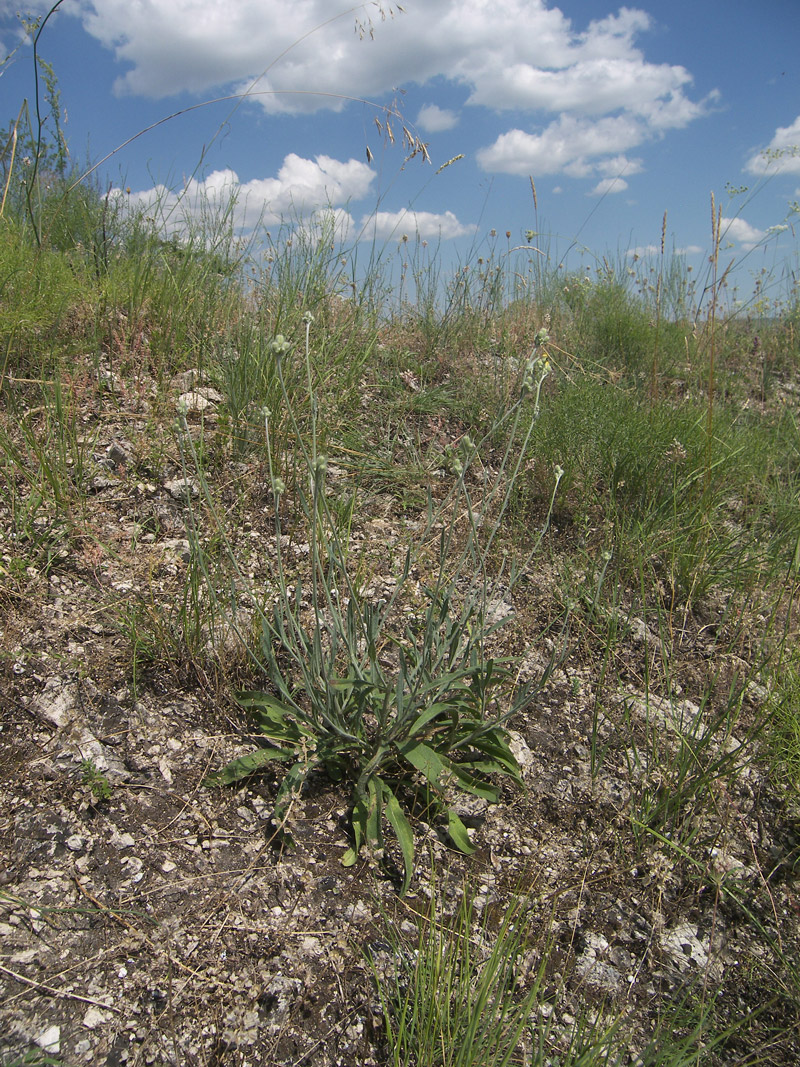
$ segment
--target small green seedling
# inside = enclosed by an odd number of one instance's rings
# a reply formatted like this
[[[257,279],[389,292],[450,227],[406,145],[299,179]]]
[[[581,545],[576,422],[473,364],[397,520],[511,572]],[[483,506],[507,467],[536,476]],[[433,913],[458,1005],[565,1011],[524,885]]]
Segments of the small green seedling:
[[[104,801],[109,799],[111,795],[111,785],[108,779],[96,766],[92,759],[84,759],[81,764],[82,777],[81,780],[82,784],[89,787],[96,801]]]

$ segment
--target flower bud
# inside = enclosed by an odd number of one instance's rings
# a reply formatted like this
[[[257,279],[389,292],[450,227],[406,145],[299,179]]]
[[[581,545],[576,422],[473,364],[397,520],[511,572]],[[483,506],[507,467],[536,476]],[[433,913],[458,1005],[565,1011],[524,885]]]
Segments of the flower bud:
[[[278,334],[268,345],[268,349],[278,361],[291,349],[291,345],[282,334]]]

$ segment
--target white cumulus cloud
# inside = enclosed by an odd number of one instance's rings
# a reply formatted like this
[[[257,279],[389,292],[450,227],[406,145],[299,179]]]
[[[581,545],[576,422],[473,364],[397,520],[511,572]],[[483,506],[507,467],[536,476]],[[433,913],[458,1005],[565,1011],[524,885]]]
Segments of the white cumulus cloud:
[[[733,241],[741,244],[744,250],[750,250],[765,238],[766,232],[753,226],[740,217],[728,218],[722,216],[720,225],[722,241]]]
[[[619,155],[601,160],[597,165],[597,171],[607,177],[618,177],[634,175],[640,173],[643,169],[643,165],[640,159],[631,159],[623,155]]]
[[[426,132],[434,133],[448,130],[454,128],[458,123],[458,115],[450,109],[443,109],[434,104],[428,104],[421,107],[415,123]]]
[[[438,239],[447,240],[474,233],[478,227],[472,224],[462,224],[452,212],[434,213],[424,211],[403,210],[395,212],[380,211],[362,220],[362,226],[379,239],[401,239],[403,235],[410,237],[418,237],[423,240]]]
[[[190,179],[180,191],[160,185],[146,190],[124,194],[118,189],[115,194],[132,210],[139,210],[155,219],[165,233],[184,234],[197,222],[228,213],[237,232],[248,232],[259,224],[270,226],[287,222],[303,228],[319,226],[322,218],[332,220],[337,234],[342,237],[355,233],[355,223],[345,205],[363,198],[370,190],[374,175],[367,165],[355,160],[340,161],[321,155],[312,160],[289,154],[275,177],[242,181],[232,169],[214,171],[202,179]],[[369,238],[400,239],[404,233],[411,238],[448,240],[476,232],[476,225],[461,223],[453,212],[436,213],[406,209],[394,212],[381,211],[363,216],[358,229]]]
[[[603,195],[622,192],[628,188],[628,183],[623,179],[619,177],[611,177],[602,179],[591,191],[591,195],[603,196]]]
[[[367,165],[353,159],[343,162],[321,155],[312,160],[288,154],[276,177],[241,182],[235,171],[228,169],[213,172],[203,179],[190,179],[180,192],[160,186],[130,194],[127,198],[129,205],[153,216],[168,230],[176,232],[185,229],[190,220],[204,218],[207,214],[231,209],[236,230],[250,230],[261,221],[268,225],[305,218],[321,210],[340,209],[351,200],[361,199],[369,190],[375,175]],[[348,226],[349,216],[338,220],[339,230]]]
[[[691,122],[707,111],[708,101],[691,100],[692,74],[680,65],[649,62],[638,44],[652,26],[648,14],[625,6],[616,13],[579,26],[548,0],[415,0],[386,18],[376,3],[332,14],[329,0],[96,0],[75,0],[59,10],[55,18],[80,17],[86,30],[115,55],[120,67],[115,90],[159,99],[184,92],[207,96],[253,88],[253,99],[270,113],[342,109],[351,98],[390,100],[395,86],[444,81],[463,90],[467,106],[514,112],[517,125],[481,151],[481,165],[488,171],[608,177],[592,164]],[[452,127],[457,115],[429,104],[419,112],[419,127],[432,132]]]
[[[746,170],[751,173],[761,175],[781,173],[800,174],[800,115],[788,127],[778,127],[770,143],[763,149],[752,155],[746,165]]]
[[[570,66],[559,70],[550,70],[533,67],[529,64],[518,64],[503,71],[499,84],[505,87],[505,93],[488,95],[480,101],[488,104],[524,107],[533,110],[578,112],[587,115],[599,115],[620,109],[639,115],[659,126],[684,126],[701,112],[701,105],[693,104],[682,95],[683,87],[691,83],[691,76],[684,68],[645,64],[641,58],[602,58],[579,60]],[[479,102],[474,95],[472,102]]]
[[[565,172],[577,177],[591,175],[599,165],[607,163],[616,155],[640,144],[647,137],[640,120],[628,115],[611,116],[595,121],[565,114],[538,133],[528,133],[517,128],[499,136],[493,145],[478,152],[478,162],[483,169],[521,175],[545,175]]]
[[[661,255],[661,246],[656,244],[649,244],[644,246],[638,246],[627,250],[625,254],[628,259],[637,259]],[[678,256],[696,255],[702,253],[704,249],[696,245],[689,245],[672,249],[671,252]]]

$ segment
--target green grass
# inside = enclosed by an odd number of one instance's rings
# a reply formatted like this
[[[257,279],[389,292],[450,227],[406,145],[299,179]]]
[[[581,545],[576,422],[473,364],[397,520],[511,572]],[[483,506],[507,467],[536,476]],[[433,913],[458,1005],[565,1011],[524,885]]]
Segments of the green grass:
[[[768,706],[770,713],[772,732],[771,744],[776,777],[794,804],[800,797],[800,664],[796,654],[789,654],[774,674],[773,687]]]
[[[581,1006],[577,1016],[560,1017],[558,983],[550,977],[554,971],[554,943],[547,928],[532,941],[526,896],[516,896],[504,910],[484,901],[471,885],[455,909],[445,910],[446,895],[435,886],[430,903],[421,914],[412,913],[416,934],[400,936],[396,923],[387,920],[388,949],[371,959],[381,1005],[386,1035],[385,1061],[395,1067],[504,1067],[515,1064],[568,1067],[619,1067],[634,1060],[647,1067],[686,1067],[713,1062],[716,1049],[723,1049],[753,1020],[745,1017],[726,1025],[715,1018],[714,998],[689,985],[666,1012],[652,1022],[650,1034],[635,1036],[624,1011],[606,1011],[601,1007]]]
[[[515,904],[494,924],[488,914],[477,912],[471,892],[451,916],[441,913],[442,902],[434,896],[426,913],[416,917],[418,932],[416,939],[403,939],[392,924],[387,925],[392,955],[389,960],[373,961],[385,1023],[388,1061],[395,1067],[469,1067],[480,1064],[486,1067],[503,1067],[516,1061],[516,1053],[526,1040],[530,1043],[529,1029],[544,998],[544,967],[528,959],[523,905]]]

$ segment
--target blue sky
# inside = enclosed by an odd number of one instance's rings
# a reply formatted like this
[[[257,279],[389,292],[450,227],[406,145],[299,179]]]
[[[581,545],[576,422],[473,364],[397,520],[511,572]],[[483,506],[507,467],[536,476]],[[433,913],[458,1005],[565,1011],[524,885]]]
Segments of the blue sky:
[[[260,217],[273,228],[282,217],[332,206],[349,241],[364,233],[390,245],[406,234],[437,245],[446,263],[465,262],[487,250],[494,229],[502,245],[524,243],[526,231],[538,228],[536,242],[557,257],[572,246],[572,265],[604,256],[622,259],[660,246],[663,215],[667,211],[667,241],[699,274],[708,260],[711,191],[724,218],[723,264],[736,257],[741,291],[763,267],[775,277],[798,266],[798,245],[788,212],[800,196],[800,138],[800,0],[634,0],[628,7],[592,0],[406,0],[401,4],[341,6],[330,0],[64,0],[41,34],[39,49],[58,74],[71,154],[78,165],[115,153],[97,171],[103,186],[128,187],[133,203],[179,205],[173,216],[200,211],[200,200],[238,196],[237,221],[245,231]],[[31,47],[23,43],[0,70],[0,122],[14,118],[23,98],[33,96]],[[430,164],[419,156],[404,164],[400,119],[390,119],[396,144],[386,141],[384,110],[396,100],[408,129],[428,145]],[[17,0],[0,0],[0,54],[12,52],[20,43]],[[184,108],[247,92],[246,99],[198,107],[115,149],[138,131]],[[26,10],[40,16],[50,8],[33,0]],[[530,177],[535,181],[539,214],[535,216]]]

